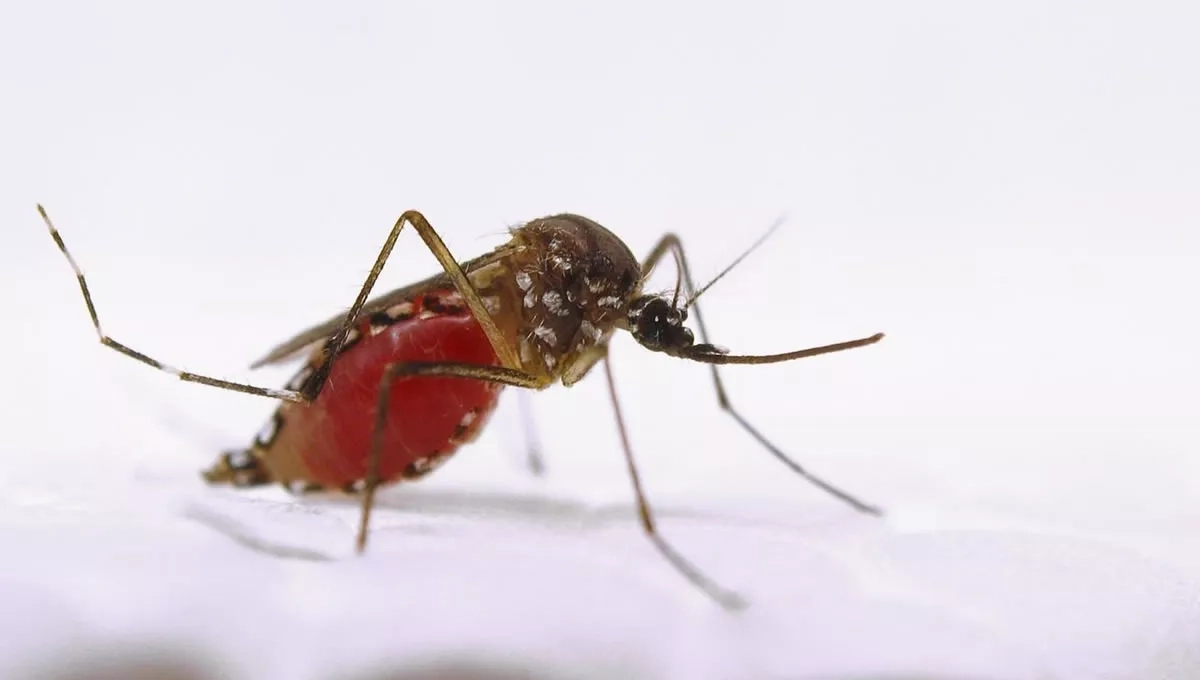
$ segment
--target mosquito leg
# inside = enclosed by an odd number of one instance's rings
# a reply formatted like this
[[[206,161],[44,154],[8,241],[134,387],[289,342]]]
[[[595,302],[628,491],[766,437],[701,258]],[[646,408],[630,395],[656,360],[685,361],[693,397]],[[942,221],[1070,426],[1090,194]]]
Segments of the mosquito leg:
[[[791,470],[819,488],[861,512],[877,516],[882,515],[882,509],[861,500],[806,470],[766,438],[759,430],[746,420],[732,404],[723,383],[717,365],[709,363],[719,406],[731,415],[738,424],[776,458]],[[674,234],[666,234],[654,247],[642,267],[646,277],[668,251],[673,254],[682,272],[682,277],[690,295],[696,290],[679,237]],[[819,349],[834,351],[865,345],[878,340],[881,336],[869,338]],[[693,307],[701,342],[709,343],[708,334],[697,302]]]
[[[522,390],[517,392],[518,406],[520,413],[526,451],[526,466],[532,475],[541,476],[545,471],[544,457],[535,421],[529,391]]]
[[[286,400],[294,402],[303,402],[307,399],[299,392],[292,390],[267,388],[234,382],[184,371],[159,361],[110,337],[102,330],[94,303],[83,272],[70,253],[61,235],[55,227],[44,208],[39,204],[37,209],[57,246],[66,258],[74,271],[92,322],[101,344],[137,361],[174,376],[181,380],[254,395]]]
[[[548,384],[537,377],[521,371],[499,366],[485,366],[452,362],[398,362],[388,366],[382,375],[377,399],[376,414],[367,461],[367,471],[361,513],[361,519],[356,546],[360,553],[365,550],[370,516],[373,507],[375,492],[380,483],[379,472],[382,444],[382,437],[386,423],[392,388],[394,383],[409,377],[426,376],[451,377],[496,383],[503,385],[539,390]]]
[[[301,403],[313,401],[324,386],[334,361],[347,341],[350,333],[405,224],[411,224],[441,265],[484,330],[502,363],[514,369],[520,366],[515,350],[504,338],[461,268],[425,217],[417,211],[405,211],[395,223],[357,297],[326,349],[324,358],[302,391],[259,387],[188,372],[157,360],[106,335],[103,331],[84,275],[43,206],[38,204],[37,209],[55,242],[74,270],[90,316],[101,343],[124,355],[183,380],[238,392]]]
[[[738,609],[745,606],[744,600],[737,594],[721,587],[708,577],[670,545],[658,532],[652,511],[646,499],[633,455],[622,413],[609,360],[606,355],[603,361],[605,373],[629,474],[632,482],[642,526],[650,540],[671,565],[690,582],[725,608]]]
[[[325,384],[334,361],[345,344],[352,329],[405,224],[411,224],[462,296],[475,319],[480,323],[502,365],[515,370],[521,366],[516,350],[507,342],[458,262],[454,258],[436,231],[419,211],[410,210],[403,213],[395,222],[355,301],[350,308],[341,326],[328,345],[323,361],[314,372],[312,379],[305,385],[304,394],[309,399],[315,398]]]

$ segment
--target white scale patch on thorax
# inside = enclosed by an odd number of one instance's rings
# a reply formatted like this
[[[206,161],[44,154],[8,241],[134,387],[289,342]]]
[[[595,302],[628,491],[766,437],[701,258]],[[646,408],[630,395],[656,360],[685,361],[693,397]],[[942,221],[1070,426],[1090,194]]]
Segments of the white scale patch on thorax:
[[[588,320],[583,320],[580,325],[581,332],[590,339],[593,344],[601,338],[601,331]]]
[[[557,344],[557,337],[555,332],[553,329],[546,326],[539,326],[533,329],[533,334],[546,344],[551,347]]]
[[[529,273],[524,271],[520,271],[515,274],[515,280],[519,288],[523,291],[528,291],[532,285],[532,279]]]
[[[533,362],[534,356],[534,348],[528,338],[522,338],[519,344],[519,352],[522,363],[527,365]]]
[[[562,295],[556,291],[548,291],[543,294],[542,299],[543,304],[550,313],[559,316],[565,316],[571,313],[563,304]]]

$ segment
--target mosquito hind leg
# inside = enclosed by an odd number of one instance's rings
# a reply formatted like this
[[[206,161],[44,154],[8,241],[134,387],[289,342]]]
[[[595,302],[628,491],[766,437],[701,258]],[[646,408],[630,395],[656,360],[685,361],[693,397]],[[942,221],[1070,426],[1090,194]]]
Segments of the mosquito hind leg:
[[[741,428],[749,434],[777,459],[791,470],[817,487],[851,506],[855,510],[878,517],[884,513],[879,507],[865,502],[808,471],[769,440],[734,407],[723,384],[717,365],[709,363],[713,382],[720,408],[731,415]],[[694,295],[696,290],[679,236],[668,233],[657,243],[643,264],[643,272],[648,276],[665,254],[672,253],[679,268],[679,278],[686,287],[688,296]],[[706,344],[710,342],[698,303],[693,303],[693,309],[701,342]],[[844,344],[846,348],[870,344],[865,341],[857,341]],[[877,337],[868,340],[874,342]]]
[[[361,553],[365,550],[368,532],[370,515],[373,508],[375,493],[380,483],[379,470],[382,448],[382,440],[387,418],[392,388],[396,382],[408,378],[420,376],[448,377],[481,381],[529,389],[540,389],[546,387],[548,383],[537,377],[523,371],[500,366],[475,365],[456,362],[400,362],[388,365],[382,375],[377,397],[376,414],[367,459],[367,470],[363,492],[360,525],[356,543],[357,550]]]
[[[411,210],[402,214],[394,224],[372,268],[344,320],[327,345],[322,362],[301,390],[265,388],[184,371],[149,356],[108,336],[102,329],[94,303],[84,275],[43,206],[38,204],[37,209],[52,237],[74,271],[95,330],[102,344],[126,356],[185,381],[240,392],[298,403],[310,402],[316,398],[326,383],[334,361],[348,340],[355,323],[405,224],[412,225],[451,279],[487,335],[502,364],[514,369],[520,366],[515,350],[505,340],[468,279],[437,233],[421,213]]]
[[[248,394],[296,402],[303,402],[307,399],[299,392],[292,390],[267,388],[229,381],[181,370],[151,357],[108,336],[102,329],[94,303],[84,274],[69,251],[61,235],[56,228],[42,205],[38,204],[37,209],[56,244],[67,260],[74,271],[92,322],[101,344],[122,354],[158,370],[174,376],[181,380]]]

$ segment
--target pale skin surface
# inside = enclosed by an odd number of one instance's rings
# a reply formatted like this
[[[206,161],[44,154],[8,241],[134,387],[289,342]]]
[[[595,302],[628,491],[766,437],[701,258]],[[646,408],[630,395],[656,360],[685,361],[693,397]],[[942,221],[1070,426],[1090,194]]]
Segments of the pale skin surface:
[[[525,248],[534,247],[521,239],[526,229],[558,219],[607,247],[602,265],[611,265],[629,251],[617,238],[585,217],[565,216],[536,220],[519,229],[509,244],[461,266],[421,212],[406,211],[395,223],[347,315],[314,327],[275,348],[254,366],[283,361],[316,342],[329,338],[324,358],[302,389],[273,389],[233,382],[179,370],[114,340],[103,332],[84,275],[42,206],[37,207],[53,239],[74,270],[90,316],[101,344],[185,381],[297,403],[309,403],[319,394],[341,349],[345,346],[357,320],[365,313],[385,309],[436,283],[452,283],[485,332],[501,365],[483,366],[447,362],[391,364],[381,380],[357,541],[359,552],[364,551],[378,477],[380,446],[392,384],[413,376],[442,376],[486,381],[508,386],[541,390],[560,380],[568,386],[580,380],[598,362],[602,360],[643,529],[665,559],[691,583],[726,608],[743,607],[744,601],[736,594],[717,585],[661,537],[644,494],[621,413],[607,352],[613,329],[625,328],[645,347],[674,356],[710,364],[720,406],[779,460],[813,483],[864,513],[879,514],[878,510],[807,472],[762,436],[732,407],[715,365],[727,363],[755,364],[774,363],[865,346],[880,341],[882,334],[842,343],[772,355],[731,355],[707,343],[707,333],[696,306],[701,344],[695,345],[682,325],[687,310],[703,290],[694,286],[678,236],[665,234],[643,263],[631,262],[626,269],[636,268],[636,278],[620,297],[605,293],[620,284],[598,278],[582,280],[596,297],[593,304],[578,307],[584,315],[599,315],[582,320],[578,328],[584,331],[562,356],[547,356],[547,347],[560,341],[553,319],[545,315],[524,335],[514,334],[513,324],[503,330],[488,308],[497,306],[492,299],[484,300],[468,274],[518,261]],[[405,225],[410,223],[442,267],[445,273],[368,301],[370,293]],[[674,299],[655,308],[669,311],[666,319],[639,319],[639,326],[631,328],[634,302],[648,309],[657,301],[641,295],[641,284],[668,251],[674,255],[679,271]],[[524,270],[514,266],[513,286],[498,286],[501,293],[520,298],[522,306],[533,310],[539,300],[530,301],[530,284],[517,278]],[[579,264],[556,250],[562,242],[550,238],[546,263],[565,277]],[[541,295],[541,309],[562,317],[562,296],[552,289]],[[688,293],[688,303],[679,306],[680,292]]]

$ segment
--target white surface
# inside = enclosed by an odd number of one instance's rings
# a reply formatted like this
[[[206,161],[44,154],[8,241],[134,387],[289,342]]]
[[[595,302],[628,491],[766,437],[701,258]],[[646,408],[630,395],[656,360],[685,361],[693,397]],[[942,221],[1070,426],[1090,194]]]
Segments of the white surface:
[[[1196,411],[1200,105],[1196,8],[1012,2],[986,10],[957,3],[786,4],[722,11],[685,3],[616,11],[529,4],[466,8],[210,4],[185,12],[158,3],[17,5],[0,10],[2,278],[5,450],[0,458],[0,677],[45,676],[101,667],[122,678],[143,658],[201,677],[308,678],[438,677],[891,678],[1192,678],[1200,676],[1200,463]],[[32,211],[45,202],[89,275],[106,328],[120,340],[189,369],[277,385],[287,372],[242,369],[280,338],[349,304],[392,219],[407,207],[424,211],[463,258],[497,243],[506,225],[563,209],[583,213],[615,229],[641,254],[667,229],[683,235],[700,279],[717,272],[781,212],[787,228],[703,300],[715,341],[742,351],[775,351],[887,331],[883,345],[781,367],[728,370],[733,399],[784,448],[817,471],[893,511],[883,523],[855,516],[788,474],[717,411],[704,368],[648,354],[622,338],[613,357],[635,447],[667,537],[717,579],[753,601],[740,616],[718,611],[669,571],[639,534],[601,379],[534,399],[550,468],[545,481],[523,476],[511,395],[486,437],[427,482],[388,493],[368,557],[351,559],[352,506],[298,503],[275,491],[244,495],[203,488],[195,474],[219,448],[244,443],[272,407],[266,401],[179,384],[96,346],[70,273]],[[380,290],[433,271],[433,260],[406,234]],[[291,558],[263,554],[229,535],[295,551]]]

